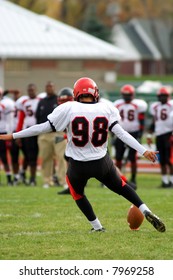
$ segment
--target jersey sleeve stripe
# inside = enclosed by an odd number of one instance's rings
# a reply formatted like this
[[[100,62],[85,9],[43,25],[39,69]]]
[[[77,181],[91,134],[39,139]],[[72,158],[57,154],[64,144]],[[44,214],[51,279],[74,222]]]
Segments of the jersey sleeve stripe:
[[[53,132],[56,132],[56,130],[54,126],[50,121],[51,120],[48,120],[51,126]]]
[[[109,128],[109,131],[111,131],[113,127],[117,124],[118,124],[118,121],[114,121],[116,122],[113,122]]]

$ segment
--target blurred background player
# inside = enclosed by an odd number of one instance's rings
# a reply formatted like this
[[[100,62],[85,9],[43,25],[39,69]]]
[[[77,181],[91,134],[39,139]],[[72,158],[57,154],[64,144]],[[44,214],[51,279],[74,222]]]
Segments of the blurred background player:
[[[37,88],[35,84],[31,83],[27,86],[27,90],[28,98],[23,100],[20,107],[19,113],[18,122],[16,130],[17,132],[22,130],[23,129],[30,127],[36,124],[36,119],[35,115],[37,108],[38,104],[40,100],[37,96]],[[27,163],[30,169],[30,178],[28,184],[29,185],[35,186],[36,184],[36,175],[37,167],[38,151],[37,136],[33,136],[33,137],[22,139],[22,145],[25,152],[25,156],[27,160]]]
[[[58,105],[60,105],[64,103],[69,101],[73,101],[74,100],[73,96],[73,92],[72,88],[66,87],[64,88],[62,88],[58,93]],[[59,137],[57,136],[55,140],[57,144],[56,148],[57,150],[57,154],[59,153],[62,145],[60,145],[62,140],[66,139],[66,135],[65,133],[63,137]],[[70,194],[70,191],[67,184],[66,183],[63,187],[65,188],[63,190],[58,192],[58,194]],[[66,162],[67,166],[68,164],[68,158],[65,154],[65,150],[62,150],[64,158],[65,158]],[[63,147],[61,148],[64,148],[64,144]]]
[[[13,131],[13,117],[15,108],[14,103],[11,99],[5,96],[3,96],[3,90],[4,89],[0,88],[0,134],[6,134]],[[7,181],[7,185],[11,186],[13,185],[10,167],[10,164],[7,151],[8,151],[8,148],[11,148],[7,145],[11,143],[11,141],[4,141],[6,142],[0,141],[0,158],[4,168],[6,175]]]
[[[149,129],[149,133],[154,133],[156,137],[155,142],[156,140],[156,146],[159,153],[159,160],[161,171],[162,180],[161,187],[166,188],[173,186],[173,159],[172,152],[173,146],[172,135],[173,129],[172,125],[171,114],[173,111],[173,100],[170,99],[171,95],[169,90],[165,87],[161,87],[157,92],[157,96],[158,102],[153,102],[150,106],[149,111],[152,116],[152,122]],[[149,134],[147,137],[147,141],[148,145],[152,145],[152,136]]]
[[[41,167],[42,176],[43,180],[43,187],[48,188],[54,184],[52,177],[55,168],[55,164],[57,164],[58,174],[58,180],[60,185],[63,186],[66,184],[65,178],[66,172],[66,162],[64,158],[64,153],[66,145],[65,141],[62,141],[61,146],[62,151],[57,155],[57,145],[55,141],[56,137],[63,137],[64,133],[62,132],[52,132],[48,134],[50,135],[45,134],[39,135],[38,138],[39,154],[42,162]],[[45,86],[45,90],[46,96],[40,100],[37,108],[36,115],[37,123],[39,124],[46,121],[48,116],[58,105],[57,95],[55,90],[55,86],[52,81],[48,81]],[[56,163],[54,162],[56,157]]]
[[[115,101],[114,106],[119,110],[121,118],[120,125],[136,139],[140,142],[144,130],[145,120],[145,113],[147,110],[148,105],[144,100],[138,99],[134,99],[135,93],[135,88],[131,85],[127,84],[122,87],[120,93],[121,91],[122,98]],[[112,142],[115,148],[116,154],[115,156],[116,160],[116,165],[121,171],[123,164],[123,159],[127,146],[125,143],[118,138],[117,138]],[[130,161],[131,165],[131,176],[130,180],[131,181],[136,190],[137,186],[136,182],[137,166],[137,153],[133,148],[128,147],[128,151],[126,161]]]
[[[27,160],[25,156],[23,155],[27,154],[23,151],[23,148],[21,144],[21,141],[13,139],[10,144],[9,150],[11,158],[11,162],[13,174],[13,185],[17,185],[22,182],[25,184],[25,172],[27,168]],[[20,91],[16,89],[8,89],[4,91],[4,95],[8,95],[14,102],[15,108],[13,116],[13,132],[16,132],[16,129],[18,121],[18,111],[20,108],[21,104],[24,100],[28,99],[28,96],[21,95]],[[23,156],[23,161],[20,168],[20,150],[22,150]],[[21,167],[21,171],[20,169]]]

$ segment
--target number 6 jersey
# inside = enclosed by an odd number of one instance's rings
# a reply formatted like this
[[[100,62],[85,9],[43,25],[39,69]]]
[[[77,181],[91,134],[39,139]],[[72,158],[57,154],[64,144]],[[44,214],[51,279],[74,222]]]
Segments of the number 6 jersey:
[[[138,99],[133,99],[131,102],[127,103],[122,99],[119,99],[114,102],[114,106],[119,110],[121,118],[120,124],[126,131],[131,132],[135,132],[140,130],[139,114],[141,113],[145,113],[147,110],[148,105],[147,104],[144,100]]]
[[[155,125],[155,135],[158,136],[172,131],[172,127],[171,112],[173,112],[173,100],[169,100],[166,104],[162,104],[162,103],[158,101],[151,104],[149,109],[149,113],[153,116]]]

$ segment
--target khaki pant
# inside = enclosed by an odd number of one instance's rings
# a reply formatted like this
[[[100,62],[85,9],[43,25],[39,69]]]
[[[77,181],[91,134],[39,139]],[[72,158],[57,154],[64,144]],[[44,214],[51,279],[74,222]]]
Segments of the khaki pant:
[[[42,134],[38,136],[39,155],[41,159],[41,168],[43,183],[51,185],[52,183],[52,177],[53,173],[54,163],[56,160],[56,170],[60,185],[64,185],[66,181],[65,180],[67,165],[67,164],[64,158],[64,154],[66,146],[66,140],[64,140],[56,144],[55,141],[55,137],[58,136],[63,136],[64,132],[50,132],[52,133]]]

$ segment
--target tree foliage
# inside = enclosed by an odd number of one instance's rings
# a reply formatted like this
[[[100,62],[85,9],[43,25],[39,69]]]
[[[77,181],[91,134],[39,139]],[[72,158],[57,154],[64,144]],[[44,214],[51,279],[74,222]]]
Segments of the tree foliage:
[[[118,22],[127,21],[133,17],[148,18],[159,18],[164,19],[172,23],[173,21],[173,9],[172,0],[165,0],[167,1],[159,0],[106,0],[108,1],[102,0],[10,0],[10,1],[28,9],[32,11],[40,14],[44,14],[78,28],[83,29],[90,32],[94,35],[103,37],[108,39],[108,29],[116,23]],[[88,11],[92,10],[93,4],[95,8],[94,12],[96,17],[94,18],[88,15]],[[92,24],[94,25],[93,30],[92,29]]]

